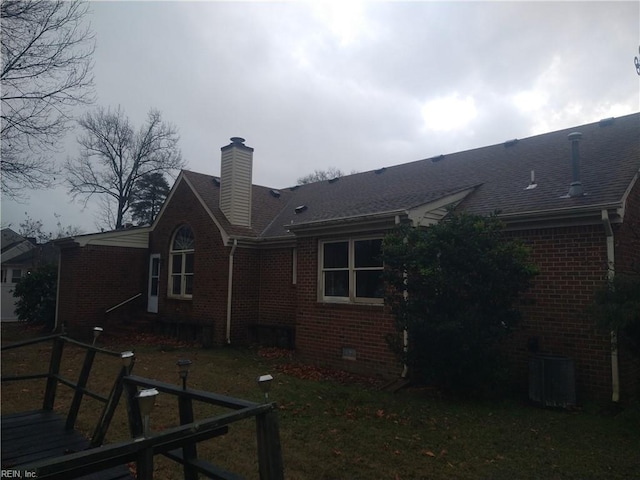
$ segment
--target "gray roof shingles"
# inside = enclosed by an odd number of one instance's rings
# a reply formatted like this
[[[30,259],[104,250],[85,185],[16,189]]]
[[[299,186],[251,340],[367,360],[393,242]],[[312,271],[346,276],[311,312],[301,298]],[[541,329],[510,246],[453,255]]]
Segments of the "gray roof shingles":
[[[504,214],[517,215],[532,212],[546,212],[583,206],[609,205],[620,201],[640,168],[640,113],[617,118],[612,122],[598,122],[522,139],[511,146],[500,144],[446,155],[437,161],[426,159],[389,167],[382,172],[371,171],[345,176],[334,182],[322,181],[300,186],[295,189],[280,189],[280,198],[274,198],[267,187],[254,186],[252,194],[252,228],[231,226],[218,207],[219,188],[211,176],[185,171],[186,175],[228,234],[260,238],[274,238],[290,236],[285,225],[370,215],[408,209],[472,187],[476,187],[460,206],[471,213],[487,214],[497,210]],[[575,130],[583,134],[580,144],[580,171],[585,193],[582,197],[566,198],[571,180],[571,143],[566,136]],[[532,169],[535,173],[537,188],[526,190]],[[304,212],[296,214],[294,209],[302,204],[308,207]]]

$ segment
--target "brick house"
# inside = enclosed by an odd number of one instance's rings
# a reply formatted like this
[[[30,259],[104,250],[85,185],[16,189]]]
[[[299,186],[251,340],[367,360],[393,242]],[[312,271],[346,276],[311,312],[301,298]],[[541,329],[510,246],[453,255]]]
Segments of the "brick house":
[[[498,210],[510,233],[530,244],[540,272],[524,310],[524,321],[508,347],[521,378],[526,383],[527,360],[533,351],[565,355],[574,359],[577,395],[613,399],[636,391],[640,369],[624,352],[612,351],[610,334],[598,331],[588,313],[594,294],[612,271],[626,271],[640,263],[640,242],[631,230],[640,223],[640,113],[546,134],[280,190],[252,185],[253,149],[236,137],[221,149],[220,177],[182,170],[153,226],[80,236],[59,241],[61,256],[58,326],[71,330],[102,323],[146,318],[159,331],[199,339],[205,346],[259,342],[294,348],[304,360],[343,369],[394,377],[403,370],[386,346],[385,335],[393,331],[393,319],[382,300],[380,274],[383,268],[377,259],[383,236],[400,221],[423,227],[441,221],[450,207],[484,215]]]

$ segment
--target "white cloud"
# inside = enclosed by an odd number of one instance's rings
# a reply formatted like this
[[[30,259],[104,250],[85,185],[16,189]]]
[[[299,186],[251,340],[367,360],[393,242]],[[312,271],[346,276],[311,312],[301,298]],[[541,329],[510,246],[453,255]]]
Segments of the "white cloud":
[[[422,114],[424,122],[424,127],[428,130],[439,132],[446,132],[465,128],[477,115],[477,111],[473,97],[469,96],[461,97],[458,93],[430,100],[422,107]]]

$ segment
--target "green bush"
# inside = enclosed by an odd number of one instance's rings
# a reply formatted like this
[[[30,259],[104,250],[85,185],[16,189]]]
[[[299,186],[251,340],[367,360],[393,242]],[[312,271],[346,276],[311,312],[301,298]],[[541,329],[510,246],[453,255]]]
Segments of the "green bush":
[[[415,228],[404,225],[385,237],[383,249],[388,296],[387,300],[394,313],[399,334],[390,339],[391,347],[410,368],[414,378],[446,390],[468,394],[487,392],[504,379],[506,365],[501,357],[498,343],[519,320],[519,312],[515,306],[516,300],[528,287],[537,270],[529,261],[529,251],[522,243],[505,238],[502,223],[494,216],[485,217],[467,214],[451,214],[441,222],[427,228]],[[408,348],[404,349],[402,333],[408,331]]]
[[[19,319],[23,321],[40,324],[47,328],[53,329],[55,325],[57,278],[57,266],[49,264],[41,266],[37,270],[30,272],[17,283],[13,292],[13,296],[17,298],[16,307],[16,313]]]
[[[611,281],[596,292],[594,314],[601,328],[617,332],[619,342],[635,356],[640,358],[640,274],[616,274]]]

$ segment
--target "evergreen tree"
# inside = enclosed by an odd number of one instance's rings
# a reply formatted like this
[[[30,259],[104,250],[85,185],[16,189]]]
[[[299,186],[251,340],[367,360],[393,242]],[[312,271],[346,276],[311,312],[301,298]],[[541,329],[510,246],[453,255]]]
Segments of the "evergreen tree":
[[[170,190],[170,186],[164,176],[159,171],[143,176],[140,180],[137,188],[133,195],[132,210],[132,217],[135,222],[139,224],[149,224],[153,223],[161,208]]]

